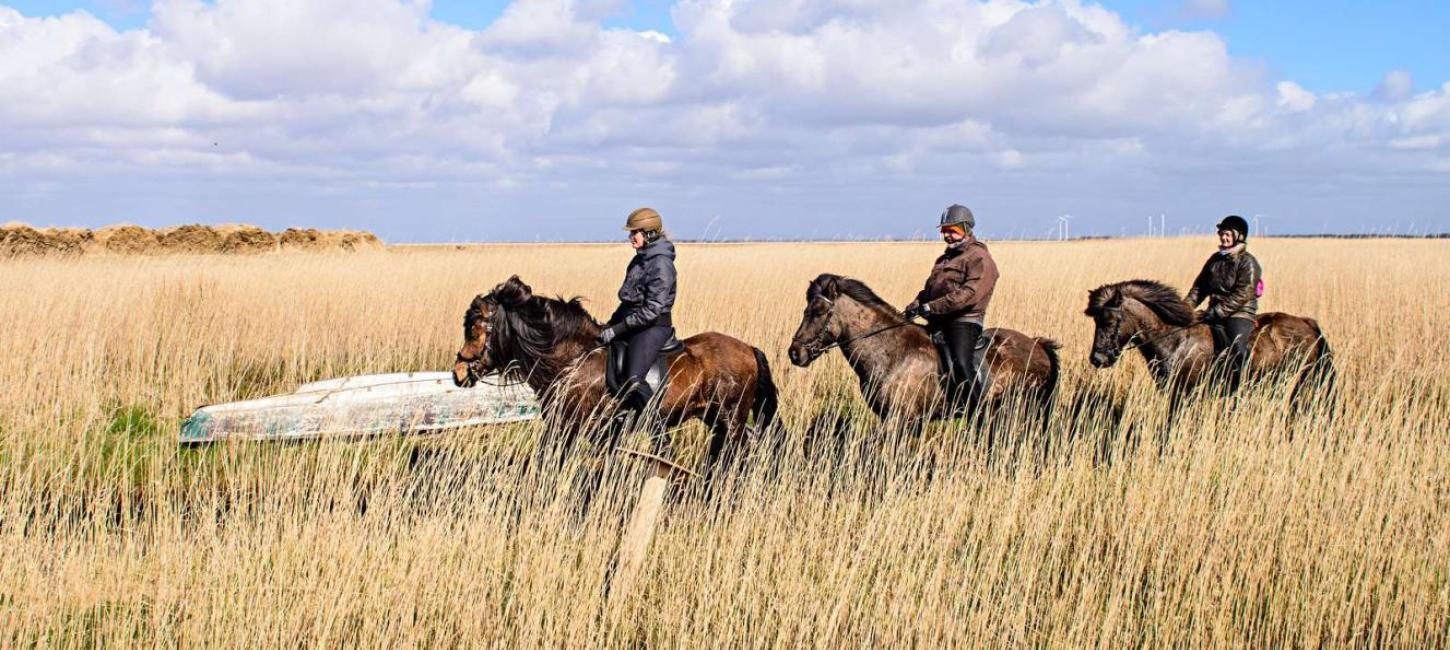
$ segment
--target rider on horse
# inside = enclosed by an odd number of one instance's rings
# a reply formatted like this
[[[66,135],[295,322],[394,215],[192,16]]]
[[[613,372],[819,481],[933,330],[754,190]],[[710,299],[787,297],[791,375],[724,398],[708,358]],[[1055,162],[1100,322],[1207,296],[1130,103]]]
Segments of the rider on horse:
[[[908,319],[923,315],[928,321],[927,328],[934,340],[943,340],[948,355],[949,395],[953,405],[970,404],[975,398],[975,374],[972,362],[973,351],[983,331],[985,316],[999,273],[987,246],[973,235],[975,220],[971,211],[962,205],[952,205],[942,213],[939,225],[940,232],[947,245],[945,252],[937,258],[923,289],[904,311]]]
[[[652,390],[645,380],[647,374],[659,359],[661,349],[674,335],[671,313],[676,297],[675,249],[664,231],[661,216],[653,209],[644,206],[630,213],[624,227],[629,233],[629,242],[636,252],[628,265],[625,278],[618,292],[619,305],[598,337],[600,345],[609,345],[617,339],[627,344],[624,371],[619,395],[625,408],[636,413],[641,412],[652,396]]]
[[[1245,249],[1249,226],[1241,216],[1230,215],[1216,225],[1220,249],[1210,257],[1195,280],[1186,298],[1188,303],[1195,308],[1205,299],[1210,300],[1208,309],[1199,313],[1199,319],[1211,327],[1216,355],[1224,362],[1228,380],[1227,387],[1230,392],[1236,390],[1248,361],[1250,343],[1258,307],[1257,300],[1262,291],[1262,270],[1256,258]]]

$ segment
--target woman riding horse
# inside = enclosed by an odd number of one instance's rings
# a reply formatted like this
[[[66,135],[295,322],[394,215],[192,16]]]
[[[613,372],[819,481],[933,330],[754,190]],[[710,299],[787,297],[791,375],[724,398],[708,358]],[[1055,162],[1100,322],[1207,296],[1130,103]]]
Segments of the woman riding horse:
[[[1090,361],[1095,368],[1113,367],[1125,351],[1139,350],[1159,386],[1169,392],[1172,401],[1169,413],[1176,412],[1179,402],[1189,390],[1212,377],[1214,341],[1209,328],[1174,288],[1150,280],[1136,280],[1104,285],[1090,292],[1085,314],[1096,323]],[[1248,322],[1251,329],[1246,339],[1252,346],[1245,372],[1261,376],[1277,371],[1298,375],[1290,403],[1306,405],[1312,388],[1332,389],[1334,379],[1333,354],[1318,323],[1313,319],[1282,313],[1265,313]]]
[[[1198,320],[1208,325],[1212,333],[1215,355],[1223,363],[1225,375],[1225,393],[1236,392],[1246,368],[1250,350],[1250,336],[1254,330],[1261,285],[1262,271],[1257,259],[1245,249],[1249,224],[1241,217],[1231,214],[1216,225],[1220,248],[1209,258],[1196,278],[1186,298],[1186,303],[1195,308],[1205,300],[1209,301],[1208,309],[1198,314]]]
[[[927,331],[934,339],[943,341],[947,358],[949,402],[956,407],[973,405],[979,398],[972,359],[977,342],[982,334],[987,310],[999,274],[995,263],[986,245],[974,236],[974,214],[965,206],[953,204],[940,215],[939,229],[947,248],[936,260],[924,287],[903,312],[907,320],[923,315],[928,320]]]
[[[805,368],[830,348],[839,348],[856,375],[866,403],[878,417],[915,426],[926,420],[949,418],[959,412],[944,399],[937,354],[925,329],[911,322],[859,280],[824,273],[811,282],[806,293],[805,313],[788,351],[791,362]],[[1046,413],[1054,398],[1059,377],[1058,344],[1050,339],[1031,337],[1010,329],[992,328],[982,333],[989,342],[984,361],[990,368],[990,386],[980,397],[982,408],[990,409],[1007,404],[1020,404],[1032,408],[1034,416]]]
[[[617,344],[616,339],[626,345],[624,369],[618,396],[626,412],[641,414],[654,392],[645,380],[647,374],[658,360],[663,346],[675,336],[671,314],[676,296],[675,248],[665,234],[661,216],[652,208],[642,207],[628,215],[624,228],[629,234],[629,242],[636,252],[627,267],[625,278],[618,292],[619,304],[597,339],[601,345]]]
[[[588,314],[578,298],[567,300],[534,295],[532,288],[514,276],[473,300],[464,317],[464,344],[458,352],[453,373],[456,385],[473,386],[481,376],[494,372],[526,382],[538,396],[549,432],[559,436],[566,450],[581,433],[611,449],[620,430],[604,417],[614,412],[617,401],[607,392],[605,376],[606,353],[596,342],[605,328]],[[729,445],[745,442],[750,417],[758,431],[771,425],[777,412],[777,393],[768,362],[763,352],[731,336],[707,331],[682,340],[682,350],[671,359],[668,380],[657,399],[659,419],[669,428],[693,419],[702,420],[711,430],[704,465],[712,468]],[[666,436],[657,441],[668,445]]]

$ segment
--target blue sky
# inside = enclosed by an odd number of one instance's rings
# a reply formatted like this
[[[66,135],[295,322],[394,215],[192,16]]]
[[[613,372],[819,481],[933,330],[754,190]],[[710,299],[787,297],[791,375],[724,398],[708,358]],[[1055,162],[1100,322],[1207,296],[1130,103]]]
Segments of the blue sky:
[[[1073,213],[1079,234],[1139,234],[1147,214],[1168,213],[1170,232],[1203,230],[1224,212],[1259,213],[1277,232],[1450,231],[1450,2],[1139,0],[1052,3],[783,0],[689,0],[682,6],[656,0],[435,1],[422,12],[405,0],[188,0],[83,2],[0,0],[0,217],[45,225],[221,221],[370,228],[395,241],[597,239],[615,237],[615,217],[644,202],[657,205],[685,236],[744,238],[921,237],[942,204],[964,201],[979,211],[988,237],[1045,237],[1061,213]],[[542,230],[521,215],[545,215],[561,228]],[[105,24],[77,19],[81,9]]]

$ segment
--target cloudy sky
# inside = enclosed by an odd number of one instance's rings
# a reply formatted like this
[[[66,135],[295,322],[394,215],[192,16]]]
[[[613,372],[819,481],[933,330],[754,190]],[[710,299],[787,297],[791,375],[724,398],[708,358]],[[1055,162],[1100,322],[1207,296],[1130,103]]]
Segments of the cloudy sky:
[[[1072,213],[1074,234],[1142,234],[1149,214],[1165,214],[1169,232],[1204,231],[1223,213],[1259,214],[1268,232],[1450,232],[1450,2],[1403,2],[1191,0],[1048,1],[752,0],[522,0],[499,2],[364,0],[101,0],[94,2],[0,0],[0,218],[42,225],[171,224],[199,221],[368,228],[393,241],[617,239],[624,214],[642,204],[657,206],[679,238],[845,238],[929,236],[941,207],[956,201],[972,206],[987,237],[1047,237],[1060,214]]]

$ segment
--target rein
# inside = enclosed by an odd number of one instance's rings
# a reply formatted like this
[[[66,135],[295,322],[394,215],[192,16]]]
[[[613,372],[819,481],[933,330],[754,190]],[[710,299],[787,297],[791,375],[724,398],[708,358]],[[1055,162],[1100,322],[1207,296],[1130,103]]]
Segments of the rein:
[[[895,324],[879,328],[861,335],[838,341],[814,350],[817,355],[822,354],[832,349],[857,341],[872,337],[879,334],[908,325],[915,324],[912,320],[907,319]],[[829,305],[835,302],[821,296],[820,299],[825,300]]]
[[[861,340],[904,326],[914,324],[913,322],[909,320],[880,328],[864,334],[844,340],[841,340],[818,349],[818,353],[822,353],[849,343]]]
[[[1150,338],[1134,341],[1132,339],[1137,337],[1137,334],[1130,338],[1129,343],[1123,346],[1119,351],[1120,355],[1136,348],[1156,342],[1180,331],[1193,327],[1193,325],[1187,326],[1174,326],[1170,325],[1166,330]]]

